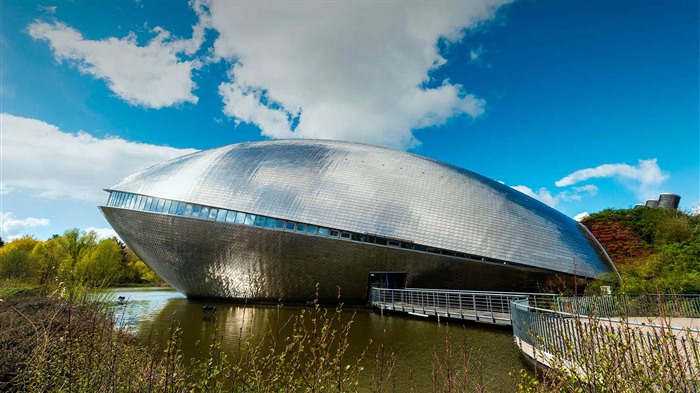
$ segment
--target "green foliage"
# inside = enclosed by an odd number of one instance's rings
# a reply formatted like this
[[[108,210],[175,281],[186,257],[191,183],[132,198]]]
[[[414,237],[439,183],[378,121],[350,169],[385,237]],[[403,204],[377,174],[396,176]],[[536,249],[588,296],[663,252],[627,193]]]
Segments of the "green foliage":
[[[36,259],[38,268],[37,272],[38,278],[38,284],[44,285],[56,279],[60,265],[68,256],[67,251],[61,238],[52,238],[44,242],[41,242],[35,246],[32,252],[33,257]]]
[[[689,224],[689,215],[681,211],[672,209],[658,208],[638,207],[631,209],[606,209],[600,212],[592,214],[584,219],[582,223],[587,224],[597,222],[607,223],[612,222],[616,222],[624,224],[636,230],[642,237],[646,241],[651,244],[655,244],[660,229],[663,237],[666,232],[664,228],[669,228],[676,224],[682,226],[684,222]]]
[[[91,247],[79,261],[75,268],[75,275],[77,280],[90,286],[104,286],[116,281],[119,276],[121,268],[120,264],[121,260],[121,250],[117,244],[111,239],[106,239]]]
[[[33,248],[40,242],[31,237],[22,237],[11,242],[0,248],[0,278],[9,279],[32,279],[38,270],[38,265],[36,260],[32,255]]]
[[[70,290],[68,295],[81,286],[96,287],[114,285],[139,284],[161,285],[165,283],[124,244],[113,238],[97,241],[95,232],[82,232],[77,229],[70,229],[61,236],[55,235],[44,242],[28,237],[13,240],[0,248],[0,281],[12,281],[12,286],[37,285],[54,287],[49,292],[57,288]]]
[[[637,294],[646,293],[700,293],[700,217],[689,215],[683,212],[671,209],[639,207],[640,208],[615,210],[607,209],[591,215],[584,220],[584,224],[599,223],[620,223],[632,228],[640,234],[654,249],[652,254],[633,259],[625,263],[621,263],[616,266],[622,278],[622,283],[616,290],[621,293]],[[610,285],[604,282],[610,277],[602,277],[591,284],[589,291],[595,293],[601,285]]]

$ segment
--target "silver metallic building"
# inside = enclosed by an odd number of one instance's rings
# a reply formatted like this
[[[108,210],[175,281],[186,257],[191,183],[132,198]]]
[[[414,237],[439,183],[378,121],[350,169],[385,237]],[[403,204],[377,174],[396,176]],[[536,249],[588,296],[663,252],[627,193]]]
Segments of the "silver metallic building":
[[[320,301],[336,300],[338,287],[345,302],[365,302],[369,285],[484,290],[538,290],[543,287],[570,283],[574,276],[589,278],[615,270],[603,248],[583,226],[559,212],[507,186],[455,166],[402,151],[355,143],[319,140],[278,140],[237,144],[186,155],[138,172],[110,187],[108,203],[100,208],[117,233],[155,272],[180,291],[191,297],[243,298],[261,301],[307,301],[314,298],[316,282],[320,284]]]

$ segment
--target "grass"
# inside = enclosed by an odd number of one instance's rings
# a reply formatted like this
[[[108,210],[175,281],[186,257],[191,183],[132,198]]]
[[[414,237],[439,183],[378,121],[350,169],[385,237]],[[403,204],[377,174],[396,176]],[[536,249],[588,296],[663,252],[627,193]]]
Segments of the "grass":
[[[118,328],[117,319],[102,302],[94,301],[82,291],[66,291],[74,294],[72,301],[40,289],[13,289],[0,305],[0,391],[33,392],[349,392],[364,390],[375,392],[397,392],[396,357],[381,341],[371,346],[369,341],[358,357],[348,355],[353,318],[341,318],[342,305],[334,309],[323,308],[316,304],[289,318],[281,318],[280,307],[270,320],[265,339],[252,341],[239,340],[237,350],[229,352],[222,349],[222,336],[216,331],[208,340],[206,353],[196,359],[185,359],[181,350],[182,332],[176,324],[171,327],[164,345],[138,343],[134,336]],[[699,374],[697,368],[687,372],[687,355],[676,349],[674,332],[660,328],[640,347],[640,327],[623,320],[616,329],[605,328],[595,316],[585,320],[573,318],[567,322],[568,335],[560,335],[559,347],[548,347],[553,356],[552,368],[535,374],[523,370],[515,376],[518,392],[528,393],[551,392],[600,392],[691,391],[698,387]],[[430,375],[411,375],[407,378],[430,379],[433,392],[488,392],[488,377],[482,369],[482,360],[466,342],[454,342],[448,330],[444,342],[435,345]],[[695,340],[688,353],[697,361],[700,353]],[[367,370],[363,365],[372,364]]]
[[[63,292],[75,294],[71,300],[59,296],[60,290],[49,293],[36,289],[7,296],[0,307],[0,391],[35,392],[266,392],[351,392],[367,389],[360,386],[362,381],[369,381],[369,389],[374,392],[396,392],[396,357],[380,342],[374,348],[369,341],[358,357],[348,355],[353,318],[342,317],[342,304],[332,310],[315,305],[287,319],[281,318],[279,310],[269,322],[269,329],[264,340],[239,341],[237,350],[230,353],[222,349],[222,336],[215,332],[208,343],[207,353],[196,359],[184,359],[181,348],[182,332],[177,325],[171,326],[165,345],[146,345],[137,342],[134,336],[118,328],[117,320],[102,303],[94,301],[81,290]],[[414,378],[432,378],[434,392],[486,391],[479,379],[472,379],[471,368],[479,363],[472,360],[466,345],[454,346],[448,334],[443,348],[436,346],[432,375],[418,376]],[[373,367],[366,369],[362,360],[374,358]]]

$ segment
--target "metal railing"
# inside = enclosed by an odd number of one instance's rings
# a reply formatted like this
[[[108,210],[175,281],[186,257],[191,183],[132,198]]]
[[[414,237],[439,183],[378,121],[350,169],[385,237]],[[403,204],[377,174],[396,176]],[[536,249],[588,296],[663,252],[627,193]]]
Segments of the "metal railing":
[[[435,289],[401,289],[371,288],[370,304],[374,307],[415,314],[442,316],[451,318],[466,319],[482,322],[505,324],[510,324],[510,302],[514,300],[523,300],[531,303],[535,306],[544,306],[556,304],[556,295],[552,294],[477,291],[466,291]]]
[[[618,317],[622,316],[631,317],[683,317],[696,318],[700,317],[700,295],[649,294],[639,295],[611,295],[568,297],[562,296],[557,299],[558,305],[552,309],[582,315],[594,315],[600,317]]]
[[[632,364],[644,364],[647,359],[657,356],[666,356],[685,365],[686,372],[694,377],[693,381],[700,381],[700,330],[696,329],[668,326],[669,319],[663,320],[662,326],[648,323],[632,322],[624,317],[620,319],[593,317],[534,307],[524,299],[516,299],[510,303],[510,313],[514,337],[521,351],[538,362],[554,369],[565,369],[587,378],[595,375],[596,367],[602,356],[615,357],[620,363],[620,367],[626,367],[625,362]],[[599,297],[580,297],[575,299],[580,308],[587,306],[603,309],[608,303],[600,301]],[[637,297],[617,297],[618,301],[633,300]],[[665,299],[663,294],[658,300],[665,303]],[[609,355],[613,351],[619,351],[619,354]],[[618,313],[617,318],[626,315]],[[694,385],[692,391],[699,387]],[[693,311],[692,307],[687,311]]]

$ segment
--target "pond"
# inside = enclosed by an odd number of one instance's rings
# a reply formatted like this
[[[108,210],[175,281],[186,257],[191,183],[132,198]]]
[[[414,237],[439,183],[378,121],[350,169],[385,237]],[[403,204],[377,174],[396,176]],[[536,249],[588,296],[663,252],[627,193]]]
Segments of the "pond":
[[[434,364],[445,364],[441,359],[445,359],[445,342],[448,335],[452,346],[452,355],[460,370],[465,366],[459,359],[462,353],[468,353],[471,379],[481,375],[490,392],[514,392],[518,371],[526,367],[514,342],[510,328],[476,325],[459,322],[404,316],[395,314],[382,316],[378,311],[364,308],[347,308],[342,311],[343,321],[352,321],[347,355],[356,358],[370,345],[363,361],[365,380],[361,381],[361,388],[367,389],[369,385],[369,373],[376,365],[376,355],[380,342],[384,343],[385,353],[395,353],[396,391],[434,391],[433,374]],[[171,289],[163,288],[115,288],[108,291],[116,299],[121,296],[127,300],[115,310],[120,323],[144,342],[162,343],[174,321],[182,327],[182,349],[186,359],[197,357],[205,353],[213,335],[219,334],[225,352],[234,353],[245,340],[256,342],[264,340],[273,320],[285,321],[301,313],[304,307],[296,306],[279,307],[192,300]],[[216,312],[212,315],[204,313],[203,306],[216,305]],[[282,333],[290,332],[289,325]]]

